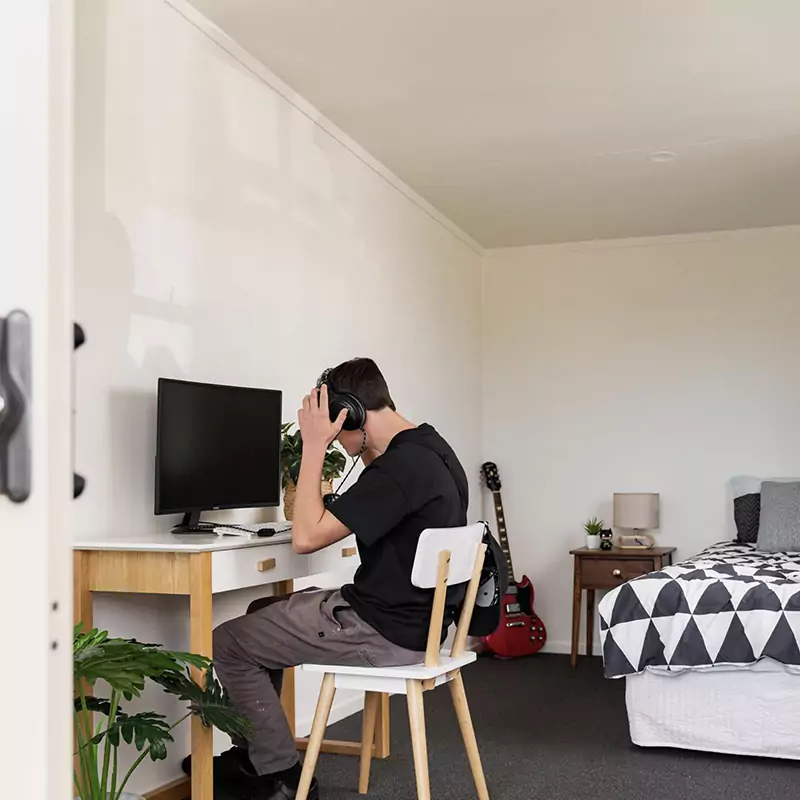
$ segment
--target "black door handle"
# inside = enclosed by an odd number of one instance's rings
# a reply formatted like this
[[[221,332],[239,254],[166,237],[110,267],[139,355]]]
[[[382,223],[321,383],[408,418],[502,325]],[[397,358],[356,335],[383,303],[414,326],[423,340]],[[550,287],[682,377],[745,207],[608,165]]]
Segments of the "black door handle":
[[[32,395],[31,376],[32,372],[31,355],[31,319],[25,311],[16,310],[9,313],[6,318],[0,318],[0,495],[7,495],[12,502],[19,503],[26,501],[31,493],[32,460],[30,415]]]

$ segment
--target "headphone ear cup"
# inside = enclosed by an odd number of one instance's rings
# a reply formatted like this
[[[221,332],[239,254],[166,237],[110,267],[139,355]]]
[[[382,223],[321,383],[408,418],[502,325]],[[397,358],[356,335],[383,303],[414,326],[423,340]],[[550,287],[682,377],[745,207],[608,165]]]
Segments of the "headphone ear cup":
[[[353,404],[354,397],[349,394],[341,394],[329,391],[329,415],[331,422],[335,422],[342,410],[346,410],[347,414],[343,427],[344,430],[357,430],[364,424],[358,420],[362,417],[360,404]]]
[[[359,398],[353,395],[348,395],[348,398],[351,402],[353,410],[348,412],[348,421],[352,419],[354,425],[353,430],[363,429],[366,424],[366,419],[367,415],[365,406]]]
[[[343,425],[343,430],[353,431],[361,429],[366,424],[366,410],[362,402],[356,397],[349,393],[329,393],[329,413],[331,421],[334,423],[343,409],[347,411],[347,416]]]

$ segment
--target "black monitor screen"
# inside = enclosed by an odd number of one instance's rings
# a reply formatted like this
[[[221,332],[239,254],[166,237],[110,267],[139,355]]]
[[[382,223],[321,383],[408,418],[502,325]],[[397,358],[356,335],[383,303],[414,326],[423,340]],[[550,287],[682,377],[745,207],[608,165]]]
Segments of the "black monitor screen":
[[[162,514],[221,508],[246,508],[278,505],[280,494],[280,457],[282,396],[280,391],[196,383],[160,378],[158,388],[157,446],[155,486],[155,513]]]

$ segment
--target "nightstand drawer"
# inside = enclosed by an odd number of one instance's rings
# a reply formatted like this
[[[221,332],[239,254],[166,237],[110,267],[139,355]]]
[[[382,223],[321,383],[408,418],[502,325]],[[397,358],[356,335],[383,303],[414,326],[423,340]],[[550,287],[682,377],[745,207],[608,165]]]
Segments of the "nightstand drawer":
[[[589,558],[583,557],[581,561],[581,581],[584,588],[612,588],[634,578],[639,577],[655,570],[654,560],[650,558],[634,559]]]

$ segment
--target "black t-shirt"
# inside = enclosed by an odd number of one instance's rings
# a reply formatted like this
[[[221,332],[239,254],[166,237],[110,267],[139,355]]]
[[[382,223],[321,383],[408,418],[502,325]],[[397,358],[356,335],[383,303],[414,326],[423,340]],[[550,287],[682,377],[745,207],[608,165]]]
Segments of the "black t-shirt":
[[[452,448],[430,425],[425,424],[395,435],[385,453],[364,469],[355,485],[332,504],[328,510],[356,535],[361,563],[354,577],[354,583],[343,587],[342,594],[360,616],[387,639],[397,645],[416,651],[425,651],[432,608],[433,590],[417,589],[410,581],[419,535],[427,528],[463,526],[467,523],[468,483],[465,473]],[[462,585],[448,588],[447,607],[451,615],[463,599],[466,588]]]

